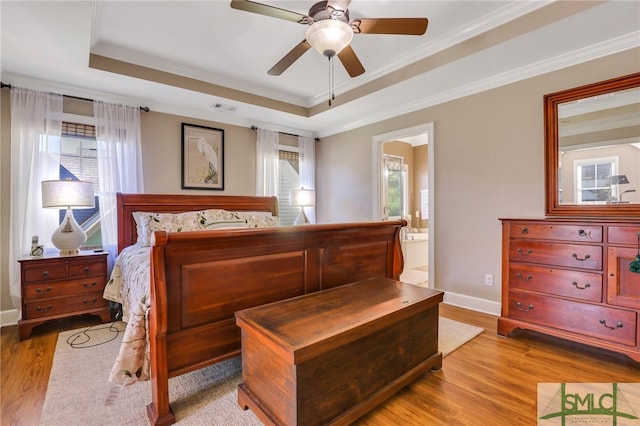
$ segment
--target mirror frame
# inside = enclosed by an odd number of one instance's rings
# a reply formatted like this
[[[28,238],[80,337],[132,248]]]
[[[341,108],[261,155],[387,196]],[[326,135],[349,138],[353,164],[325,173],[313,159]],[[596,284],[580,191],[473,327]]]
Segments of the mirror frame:
[[[546,190],[545,205],[545,213],[547,217],[592,217],[617,218],[640,217],[640,204],[587,205],[567,204],[558,204],[558,165],[559,161],[558,128],[558,104],[603,94],[633,88],[640,87],[640,72],[612,79],[570,89],[545,95],[544,100],[545,138],[545,184]]]

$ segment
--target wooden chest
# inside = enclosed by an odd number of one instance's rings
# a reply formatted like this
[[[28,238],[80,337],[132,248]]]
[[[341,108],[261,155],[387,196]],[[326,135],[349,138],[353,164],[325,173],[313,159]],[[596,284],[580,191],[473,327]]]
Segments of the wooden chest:
[[[242,368],[243,382],[238,389],[238,402],[245,409],[250,408],[265,424],[288,425],[349,424],[430,369],[438,370],[442,363],[442,356],[438,349],[438,307],[443,298],[443,292],[382,278],[357,282],[328,290],[236,312],[236,320],[242,335]]]

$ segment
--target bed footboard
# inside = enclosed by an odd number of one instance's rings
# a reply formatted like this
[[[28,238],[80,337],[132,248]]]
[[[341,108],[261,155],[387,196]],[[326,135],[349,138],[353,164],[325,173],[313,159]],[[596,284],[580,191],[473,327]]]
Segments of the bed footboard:
[[[152,402],[146,409],[151,423],[158,425],[172,424],[176,420],[169,406],[168,379],[240,354],[240,330],[235,324],[234,313],[239,310],[334,287],[356,281],[376,277],[398,278],[404,267],[399,236],[401,227],[406,225],[405,221],[384,222],[358,223],[180,233],[155,232],[151,256],[151,310],[149,318],[151,352]]]

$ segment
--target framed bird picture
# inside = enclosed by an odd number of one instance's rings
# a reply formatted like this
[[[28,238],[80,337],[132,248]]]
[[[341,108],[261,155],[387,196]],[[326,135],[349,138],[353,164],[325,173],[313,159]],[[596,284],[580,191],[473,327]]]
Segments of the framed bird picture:
[[[182,174],[181,185],[182,189],[224,190],[224,130],[205,126],[182,123]]]

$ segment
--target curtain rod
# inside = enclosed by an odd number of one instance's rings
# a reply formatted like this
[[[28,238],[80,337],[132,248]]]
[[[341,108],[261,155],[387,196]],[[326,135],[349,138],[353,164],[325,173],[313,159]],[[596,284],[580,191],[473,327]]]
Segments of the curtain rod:
[[[80,100],[84,101],[93,102],[94,100],[92,99],[74,96],[72,95],[67,95],[63,94],[62,96],[68,98]],[[5,88],[9,88],[11,90],[12,86],[11,84],[7,84],[3,82],[0,82],[0,89]],[[150,111],[149,107],[145,106],[139,106],[140,110],[145,112],[149,112]]]
[[[279,134],[292,136],[297,137],[301,137],[300,135],[284,132],[282,132],[278,131]],[[252,125],[251,128],[251,130],[256,131],[258,130],[258,127],[254,125]],[[319,142],[320,139],[317,137],[313,139],[317,142]]]

